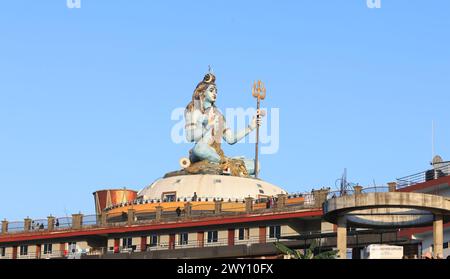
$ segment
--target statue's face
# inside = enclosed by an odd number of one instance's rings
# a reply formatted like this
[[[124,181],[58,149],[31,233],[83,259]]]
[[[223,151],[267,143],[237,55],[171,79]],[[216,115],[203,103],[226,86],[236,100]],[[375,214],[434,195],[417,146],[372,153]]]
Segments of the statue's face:
[[[209,85],[205,93],[205,97],[208,102],[213,103],[216,101],[217,97],[217,89],[215,85]]]

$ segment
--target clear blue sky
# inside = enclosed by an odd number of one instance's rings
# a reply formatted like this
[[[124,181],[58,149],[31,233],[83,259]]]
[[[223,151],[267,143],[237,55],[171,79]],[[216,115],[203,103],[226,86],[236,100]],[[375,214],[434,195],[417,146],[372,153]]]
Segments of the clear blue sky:
[[[254,100],[250,95],[251,82],[255,79],[265,80],[269,97],[263,102],[267,107],[280,107],[281,119],[280,149],[277,154],[261,156],[262,178],[291,191],[305,191],[315,187],[334,186],[335,181],[347,167],[350,181],[365,185],[380,184],[426,169],[431,158],[431,121],[436,121],[436,152],[449,161],[450,124],[450,0],[382,0],[382,9],[368,9],[365,0],[213,1],[82,0],[82,9],[67,9],[64,0],[10,0],[0,4],[0,219],[19,220],[27,216],[34,218],[83,212],[94,213],[92,192],[98,189],[126,187],[139,190],[167,172],[178,169],[178,159],[186,155],[190,145],[174,145],[170,138],[172,109],[186,106],[195,87],[211,63],[218,78],[219,107],[254,106]],[[253,156],[254,145],[240,145],[225,149],[227,154]]]

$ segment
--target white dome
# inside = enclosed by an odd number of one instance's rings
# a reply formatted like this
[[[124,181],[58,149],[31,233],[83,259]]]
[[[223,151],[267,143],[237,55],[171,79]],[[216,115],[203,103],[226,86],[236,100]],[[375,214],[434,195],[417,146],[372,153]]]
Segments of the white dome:
[[[195,192],[198,198],[206,198],[211,199],[215,198],[236,200],[237,199],[242,200],[247,197],[252,197],[256,199],[266,197],[275,196],[279,194],[286,194],[287,192],[280,188],[264,181],[255,179],[230,176],[216,175],[184,175],[182,176],[176,176],[157,180],[151,185],[143,189],[138,193],[138,197],[141,197],[145,200],[154,200],[163,199],[163,195],[171,194],[175,193],[177,199],[192,198]]]

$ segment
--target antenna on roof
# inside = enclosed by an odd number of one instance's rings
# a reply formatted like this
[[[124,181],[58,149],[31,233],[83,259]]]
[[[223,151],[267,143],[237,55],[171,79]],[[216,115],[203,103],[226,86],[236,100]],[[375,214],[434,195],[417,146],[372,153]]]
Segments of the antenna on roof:
[[[64,206],[64,210],[66,218],[67,224],[68,225],[70,226],[70,224],[68,220],[69,220],[69,217],[67,211],[66,206]]]
[[[345,168],[342,177],[340,185],[340,189],[341,195],[346,192],[347,182],[347,168]]]
[[[434,159],[435,155],[435,127],[434,120],[432,120],[432,159]]]
[[[341,196],[345,195],[354,189],[353,188],[353,187],[359,185],[357,182],[356,184],[354,183],[348,182],[347,177],[347,167],[346,169],[345,167],[344,172],[341,178],[336,180],[335,185],[339,190]],[[337,185],[339,181],[339,188]]]

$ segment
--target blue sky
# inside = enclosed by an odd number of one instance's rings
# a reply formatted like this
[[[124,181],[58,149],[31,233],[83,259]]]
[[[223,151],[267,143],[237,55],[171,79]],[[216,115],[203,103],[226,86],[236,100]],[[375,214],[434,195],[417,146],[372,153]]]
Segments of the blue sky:
[[[244,1],[168,1],[82,0],[82,9],[68,9],[64,0],[16,0],[1,2],[0,14],[0,219],[19,220],[25,217],[62,216],[80,211],[94,213],[92,192],[99,189],[125,187],[139,190],[169,171],[178,169],[178,159],[188,153],[190,145],[172,143],[170,133],[174,123],[170,118],[172,110],[186,105],[196,85],[211,64],[216,74],[219,91],[218,107],[254,107],[250,89],[253,79],[265,80],[268,91],[264,106],[280,108],[280,151],[273,155],[263,155],[261,177],[290,191],[305,191],[324,186],[334,187],[344,168],[348,168],[349,180],[363,185],[382,184],[427,168],[431,157],[431,121],[436,122],[436,152],[449,161],[450,78],[450,2],[446,0],[382,0],[382,9],[368,9],[364,0]],[[243,144],[224,148],[229,155],[254,156],[254,145]]]

